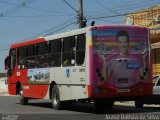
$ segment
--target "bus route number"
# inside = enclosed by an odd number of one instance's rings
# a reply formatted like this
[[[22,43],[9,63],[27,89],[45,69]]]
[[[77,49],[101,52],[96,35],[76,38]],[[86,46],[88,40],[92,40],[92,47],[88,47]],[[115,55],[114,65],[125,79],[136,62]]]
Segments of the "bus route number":
[[[129,93],[130,91],[130,89],[119,89],[118,88],[117,93]]]

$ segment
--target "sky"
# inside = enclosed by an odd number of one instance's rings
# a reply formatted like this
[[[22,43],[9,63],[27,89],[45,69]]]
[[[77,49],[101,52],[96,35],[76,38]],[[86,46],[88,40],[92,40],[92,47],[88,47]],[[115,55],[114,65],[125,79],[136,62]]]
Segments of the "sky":
[[[77,18],[77,12],[79,8],[79,0],[0,0],[0,71],[4,71],[4,60],[8,53],[10,45],[15,43],[24,41],[44,36],[51,33],[54,34],[72,30],[74,29],[78,29]],[[115,16],[119,14],[130,13],[135,12],[139,10],[146,9],[152,6],[156,5],[160,5],[160,0],[83,0],[83,6],[84,16],[87,20],[87,26],[90,26],[91,22],[95,20],[95,25],[114,24],[125,24],[125,16],[112,17],[110,16]],[[70,4],[72,8],[66,4],[66,2]],[[99,18],[101,17],[108,17],[106,18]]]

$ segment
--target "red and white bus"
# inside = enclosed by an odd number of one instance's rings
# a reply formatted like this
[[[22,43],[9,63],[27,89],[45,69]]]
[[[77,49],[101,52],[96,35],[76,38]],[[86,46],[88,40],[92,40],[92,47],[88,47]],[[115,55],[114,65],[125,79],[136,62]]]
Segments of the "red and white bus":
[[[132,100],[139,99],[144,96],[151,95],[152,93],[152,70],[150,40],[149,31],[147,28],[135,26],[117,25],[104,25],[102,26],[96,26],[88,27],[63,33],[39,38],[11,45],[9,55],[5,61],[5,67],[8,68],[8,86],[9,94],[14,95],[21,95],[21,104],[27,104],[29,99],[51,99],[52,103],[54,109],[60,109],[64,102],[70,102],[80,100],[94,101],[94,103],[97,108],[106,107],[111,107],[114,105],[114,101],[119,100]]]

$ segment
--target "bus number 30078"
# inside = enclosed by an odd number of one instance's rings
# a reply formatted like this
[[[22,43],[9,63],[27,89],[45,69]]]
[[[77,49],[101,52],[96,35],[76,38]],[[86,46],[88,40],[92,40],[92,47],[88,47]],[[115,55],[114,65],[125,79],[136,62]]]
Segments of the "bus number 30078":
[[[117,93],[126,93],[130,92],[130,89],[119,89],[118,88]]]

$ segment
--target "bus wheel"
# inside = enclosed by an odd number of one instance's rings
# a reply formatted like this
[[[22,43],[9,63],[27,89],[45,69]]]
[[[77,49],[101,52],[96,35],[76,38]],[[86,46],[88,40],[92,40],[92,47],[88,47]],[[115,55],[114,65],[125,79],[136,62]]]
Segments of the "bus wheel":
[[[28,103],[28,98],[23,96],[23,93],[21,85],[20,87],[18,95],[20,96],[20,103],[23,105],[27,105]]]
[[[135,107],[138,108],[142,108],[143,106],[143,102],[139,100],[136,100],[135,103]]]
[[[21,104],[23,105],[27,105],[28,103],[28,98],[26,97],[21,96],[20,101]]]
[[[100,110],[107,109],[111,109],[113,107],[114,103],[114,101],[106,100],[94,100],[94,102],[96,109]]]
[[[52,92],[52,100],[51,98],[52,103],[52,107],[57,110],[61,109],[62,105],[62,102],[60,100],[60,96],[58,87],[55,85],[54,87],[53,85]]]

